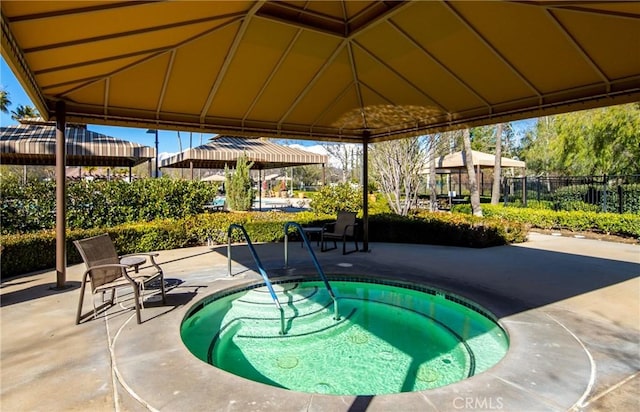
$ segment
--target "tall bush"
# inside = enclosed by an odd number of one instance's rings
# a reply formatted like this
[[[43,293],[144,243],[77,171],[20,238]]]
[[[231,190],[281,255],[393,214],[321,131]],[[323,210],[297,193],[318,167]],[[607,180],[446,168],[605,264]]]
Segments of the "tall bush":
[[[203,212],[202,206],[213,199],[217,192],[217,185],[208,182],[163,179],[143,179],[128,183],[119,180],[109,181],[75,181],[67,182],[67,225],[69,229],[88,229],[98,227],[113,227],[121,224],[160,219],[176,219]],[[55,182],[32,179],[25,186],[16,179],[3,176],[0,182],[0,214],[2,233],[26,233],[44,229],[53,229],[55,225]]]
[[[51,228],[55,226],[55,182],[44,180],[30,180],[27,185],[23,185],[17,176],[9,175],[2,175],[0,182],[0,217],[2,233],[26,232]]]
[[[310,207],[317,213],[321,213],[333,215],[342,210],[344,211],[359,212],[362,208],[362,192],[360,188],[349,183],[343,183],[333,186],[323,186],[310,203]]]
[[[227,202],[230,209],[238,211],[247,211],[251,209],[255,195],[252,186],[249,170],[253,166],[253,162],[249,163],[247,157],[243,154],[237,158],[235,171],[232,174],[229,169],[225,167],[225,174],[227,183],[226,196]]]

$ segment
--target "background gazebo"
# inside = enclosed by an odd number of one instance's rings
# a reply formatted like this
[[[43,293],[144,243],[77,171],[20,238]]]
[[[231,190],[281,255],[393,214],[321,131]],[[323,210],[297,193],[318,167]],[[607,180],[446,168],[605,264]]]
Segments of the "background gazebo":
[[[450,194],[454,187],[451,176],[457,173],[458,179],[457,185],[458,189],[456,195],[460,195],[462,184],[462,176],[466,174],[466,157],[464,151],[459,151],[436,158],[436,173],[442,176],[447,176],[447,185]],[[484,176],[483,169],[493,169],[495,165],[495,155],[493,154],[472,150],[472,161],[479,180],[481,195],[484,187]],[[505,157],[501,157],[501,168],[511,168],[526,169],[526,163],[519,160]],[[428,166],[422,172],[424,175],[429,173]]]
[[[155,149],[135,143],[91,131],[84,124],[68,124],[65,130],[65,135],[67,159],[67,166],[129,167],[129,179],[131,179],[131,168],[155,158]],[[55,122],[46,122],[41,119],[21,119],[20,124],[0,128],[0,163],[4,165],[56,165],[56,129]]]
[[[259,170],[315,164],[325,165],[328,161],[328,156],[276,144],[267,140],[261,139],[226,136],[216,136],[208,143],[182,152],[161,161],[161,168],[186,168],[193,169],[197,168],[218,169],[230,168],[234,167],[239,156],[243,154],[247,156],[248,160],[254,163],[253,168]]]
[[[161,168],[189,168],[191,172],[191,179],[193,179],[193,169],[215,169],[234,168],[238,157],[244,154],[249,161],[253,163],[252,169],[259,170],[258,187],[262,189],[263,170],[314,164],[322,165],[323,170],[322,177],[323,183],[325,178],[324,168],[328,161],[328,156],[309,152],[302,150],[276,144],[265,139],[247,138],[227,136],[216,136],[209,143],[193,148],[184,151],[161,161]],[[259,202],[261,207],[262,190],[259,190]]]

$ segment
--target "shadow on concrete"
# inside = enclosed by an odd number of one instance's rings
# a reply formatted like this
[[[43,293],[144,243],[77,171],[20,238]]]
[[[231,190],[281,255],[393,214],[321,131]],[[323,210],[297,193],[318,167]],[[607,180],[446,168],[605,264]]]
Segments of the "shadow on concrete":
[[[196,253],[188,255],[178,258],[169,260],[157,261],[158,265],[162,266],[164,264],[188,260],[209,254],[213,253],[215,250],[212,250],[214,249],[204,252]]]
[[[159,288],[159,284],[149,283],[145,290],[157,290],[152,294],[147,294],[143,297],[144,301],[144,307],[141,313],[143,323],[163,316],[177,309],[186,305],[196,297],[200,288],[205,288],[208,286],[196,285],[182,286],[184,282],[182,279],[170,278],[165,278],[165,284],[166,302],[163,304]],[[99,317],[107,312],[110,319],[124,315],[129,316],[133,313],[135,313],[133,291],[119,294],[114,306],[107,302],[96,307],[96,312]],[[81,316],[81,324],[86,320],[93,320],[93,311],[88,311]],[[161,309],[161,311],[152,315],[150,310],[145,310],[152,308]],[[185,288],[185,292],[180,290]]]
[[[146,317],[143,315],[143,323],[159,318],[182,307],[183,307],[193,300],[197,295],[197,290],[192,290],[192,291],[168,293],[166,297],[166,303],[163,303],[160,299],[151,301],[145,301],[145,309],[156,308],[162,308],[162,312]],[[143,314],[146,313],[143,309]],[[146,311],[148,316],[149,311]]]
[[[162,308],[161,312],[143,319],[143,323],[150,320],[161,317],[181,307],[183,307],[193,300],[197,296],[199,288],[205,288],[208,286],[200,285],[193,285],[183,286],[184,282],[182,279],[169,278],[165,278],[166,303],[162,302],[160,294],[152,295],[152,300],[145,300],[144,304],[145,308]],[[159,285],[155,285],[150,283],[147,289],[159,289]]]
[[[58,289],[54,283],[48,284],[40,284],[23,289],[1,294],[0,307],[3,307],[33,300],[61,294],[68,293],[80,288],[82,282],[76,281],[67,281],[64,288]],[[2,288],[30,283],[36,279],[30,281],[14,282],[10,282],[3,284]]]

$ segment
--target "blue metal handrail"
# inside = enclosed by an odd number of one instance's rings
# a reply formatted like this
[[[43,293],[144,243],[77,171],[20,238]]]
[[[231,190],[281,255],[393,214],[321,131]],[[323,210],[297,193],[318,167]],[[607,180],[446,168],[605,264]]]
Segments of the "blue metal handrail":
[[[284,228],[285,238],[285,267],[288,267],[288,232],[289,226],[294,226],[300,234],[304,243],[308,249],[313,262],[319,275],[323,281],[328,292],[333,301],[334,311],[334,320],[340,320],[337,299],[323,271],[307,237],[301,225],[296,222],[285,222]]]
[[[228,229],[228,275],[232,277],[231,266],[231,234],[234,228],[242,232],[251,253],[256,263],[259,272],[262,277],[269,292],[277,308],[280,312],[281,328],[281,334],[284,335],[286,334],[285,328],[284,311],[278,299],[266,272],[248,235],[244,227],[238,224],[231,224]]]

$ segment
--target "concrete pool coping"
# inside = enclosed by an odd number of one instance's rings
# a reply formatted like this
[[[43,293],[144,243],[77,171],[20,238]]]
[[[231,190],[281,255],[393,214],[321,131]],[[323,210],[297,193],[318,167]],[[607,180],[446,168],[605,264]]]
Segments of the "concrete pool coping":
[[[143,324],[137,326],[132,309],[115,306],[107,315],[73,325],[82,265],[69,266],[68,279],[73,288],[62,291],[50,290],[56,273],[50,272],[3,281],[1,298],[2,346],[2,410],[159,410],[163,411],[246,410],[380,411],[385,410],[529,410],[637,409],[640,362],[640,246],[533,234],[525,244],[484,249],[471,249],[424,245],[372,244],[370,253],[355,253],[344,256],[337,251],[317,254],[326,273],[371,274],[423,283],[469,298],[493,312],[510,335],[511,347],[505,358],[490,370],[458,383],[429,391],[377,396],[333,396],[299,393],[250,382],[205,364],[188,352],[179,338],[179,324],[192,305],[216,290],[253,281],[258,278],[246,246],[233,246],[233,279],[227,276],[226,247],[201,247],[161,252],[160,260],[171,285],[166,306],[150,300],[143,312]],[[283,244],[257,245],[262,261],[273,276],[313,273],[306,249],[289,245],[290,270],[283,270]]]

